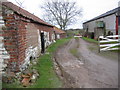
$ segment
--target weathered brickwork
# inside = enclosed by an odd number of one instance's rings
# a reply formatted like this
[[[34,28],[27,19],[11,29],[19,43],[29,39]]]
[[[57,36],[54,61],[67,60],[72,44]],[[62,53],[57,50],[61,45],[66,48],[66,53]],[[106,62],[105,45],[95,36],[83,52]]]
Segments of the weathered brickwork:
[[[12,71],[16,72],[19,71],[19,66],[24,63],[25,55],[25,51],[27,47],[27,41],[26,37],[27,39],[26,35],[27,31],[26,28],[27,22],[26,22],[22,20],[23,18],[14,13],[10,10],[10,13],[9,10],[10,9],[6,10],[7,8],[5,7],[2,9],[4,10],[3,13],[3,17],[5,22],[5,26],[6,26],[3,30],[3,32],[1,36],[5,37],[4,38],[4,41],[3,39],[5,49],[7,50],[10,56],[10,59],[8,61],[8,68]],[[9,12],[6,12],[7,11]]]
[[[62,33],[64,34],[60,34],[60,39],[65,38],[66,38],[66,33]]]
[[[18,37],[17,38],[18,42],[17,40],[18,44],[17,42],[18,48],[17,47],[18,51],[18,61],[17,59],[18,63],[17,61],[18,66],[24,63],[25,56],[25,52],[27,47],[27,43],[26,34],[27,33],[25,25],[26,27],[27,23],[22,21],[22,20],[19,21],[18,30],[17,29]]]
[[[40,55],[42,48],[41,37],[42,37],[41,33],[44,33],[44,40],[45,48],[51,44],[51,43],[55,41],[55,37],[54,26],[50,25],[37,17],[24,10],[9,2],[10,3],[5,3],[3,4],[2,15],[4,23],[4,27],[2,27],[2,31],[0,31],[1,32],[0,35],[1,36],[3,37],[3,41],[5,49],[8,53],[10,56],[10,58],[8,59],[4,59],[4,63],[5,61],[7,64],[8,70],[15,72],[18,72],[25,69],[30,63],[31,56],[33,58],[39,57],[38,56]],[[64,37],[63,35],[62,37]]]
[[[55,40],[65,38],[66,36],[66,35],[65,31],[62,30],[56,27],[54,27],[55,36]]]
[[[8,68],[12,70],[13,71],[17,71],[18,69],[17,65],[18,51],[18,44],[17,46],[18,42],[18,39],[17,41],[18,35],[17,30],[17,26],[14,16],[13,12],[10,10],[10,11],[8,14],[9,9],[6,13],[6,9],[4,6],[3,11],[4,9],[3,14],[3,18],[5,22],[5,26],[7,26],[3,28],[3,31],[2,36],[5,38],[3,40],[5,49],[6,49],[10,56],[10,59],[8,61]]]
[[[5,28],[4,26],[3,31],[0,35],[4,37],[4,41],[3,39],[5,49],[6,49],[10,56],[10,60],[9,58],[7,65],[8,64],[7,66],[10,71],[18,72],[22,66],[22,68],[25,68],[26,64],[23,63],[28,63],[31,56],[35,56],[37,54],[31,55],[34,53],[40,54],[41,46],[40,48],[41,43],[40,40],[40,36],[39,36],[41,32],[42,31],[51,33],[52,28],[47,26],[38,24],[29,19],[26,18],[16,13],[10,9],[4,6],[3,9],[3,14],[2,14],[4,22],[5,22]],[[49,39],[51,42],[51,37],[49,34]],[[21,65],[25,64],[24,65],[24,66]]]
[[[34,24],[30,23],[28,23],[26,27],[26,31],[27,31],[26,35],[27,39],[27,47],[31,46],[35,47],[38,46],[38,30],[37,32],[38,28],[36,28]]]

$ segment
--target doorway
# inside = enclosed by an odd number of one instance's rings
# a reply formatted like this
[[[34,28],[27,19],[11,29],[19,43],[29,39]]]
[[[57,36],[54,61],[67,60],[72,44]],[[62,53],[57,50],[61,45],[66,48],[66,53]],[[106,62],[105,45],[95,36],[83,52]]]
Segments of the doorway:
[[[44,53],[45,51],[45,43],[44,36],[44,32],[41,32],[41,53]]]

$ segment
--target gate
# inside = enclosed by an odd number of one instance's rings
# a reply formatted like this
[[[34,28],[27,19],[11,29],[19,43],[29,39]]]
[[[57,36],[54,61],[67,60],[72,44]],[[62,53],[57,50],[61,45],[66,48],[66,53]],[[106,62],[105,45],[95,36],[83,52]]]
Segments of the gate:
[[[114,36],[109,36],[103,37],[105,36],[99,36],[99,52],[102,51],[115,50],[120,50],[120,40],[119,42],[120,35],[112,35]]]

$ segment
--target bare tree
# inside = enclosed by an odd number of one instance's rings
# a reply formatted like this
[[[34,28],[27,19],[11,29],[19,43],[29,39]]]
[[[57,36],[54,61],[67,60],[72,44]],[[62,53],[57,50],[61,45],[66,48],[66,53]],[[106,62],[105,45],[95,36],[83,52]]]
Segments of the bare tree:
[[[16,0],[14,1],[20,6],[18,7],[24,8],[23,5],[24,1]]]
[[[60,1],[56,0],[58,1],[53,1],[44,3],[44,4],[41,8],[45,11],[44,16],[44,20],[45,20],[50,23],[56,25],[58,25],[62,30],[66,30],[67,27],[72,24],[76,22],[76,17],[79,16],[80,18],[82,10],[81,8],[77,8],[76,2],[72,2]]]

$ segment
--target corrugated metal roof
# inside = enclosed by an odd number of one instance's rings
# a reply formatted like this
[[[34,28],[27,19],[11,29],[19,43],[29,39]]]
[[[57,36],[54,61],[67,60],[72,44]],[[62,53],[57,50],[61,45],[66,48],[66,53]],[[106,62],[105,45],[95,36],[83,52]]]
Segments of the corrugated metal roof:
[[[120,7],[119,7],[117,8],[116,8],[105,13],[92,19],[85,22],[83,24],[96,20],[110,15],[113,14],[118,13],[116,12],[120,11]]]
[[[53,28],[53,26],[47,23],[36,16],[21,8],[14,4],[10,2],[3,2],[2,5],[4,5],[11,9],[15,12],[29,19],[33,19],[32,20],[41,24],[47,25],[48,26],[52,26]]]

